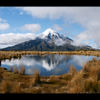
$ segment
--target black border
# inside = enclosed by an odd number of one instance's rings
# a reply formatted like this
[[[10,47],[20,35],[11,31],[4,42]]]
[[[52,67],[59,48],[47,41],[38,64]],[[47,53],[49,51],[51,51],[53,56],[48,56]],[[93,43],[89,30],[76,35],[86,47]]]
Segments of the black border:
[[[0,6],[100,6],[100,1],[98,0],[0,0]]]
[[[24,99],[28,100],[32,99],[33,100],[39,100],[37,99],[42,100],[40,99],[47,100],[54,100],[52,99],[57,100],[59,100],[57,99],[62,100],[69,100],[73,99],[73,100],[77,99],[81,100],[84,99],[82,100],[86,99],[90,100],[91,98],[94,99],[98,99],[100,95],[100,94],[0,94],[0,99],[3,100],[5,99],[16,100],[14,99],[19,100],[19,99],[22,100],[20,99],[24,100]]]
[[[25,7],[34,6],[46,6],[55,7],[60,6],[60,7],[64,6],[62,7],[66,6],[71,7],[75,6],[74,7],[78,6],[78,7],[80,6],[81,7],[85,6],[83,7],[92,7],[90,6],[95,7],[100,7],[100,3],[99,0],[58,0],[60,1],[56,0],[0,0],[0,7],[13,6],[11,7],[16,6],[27,6]],[[40,99],[46,99],[46,100],[56,97],[56,100],[58,99],[58,98],[62,100],[63,99],[73,99],[71,98],[77,99],[75,98],[80,97],[80,99],[83,99],[89,97],[89,99],[94,97],[96,100],[96,97],[100,96],[100,94],[12,94],[14,95],[10,94],[0,94],[0,99],[3,98],[4,100],[5,96],[8,100],[8,98],[11,99],[16,99],[14,98],[19,99],[19,98],[22,99],[31,99],[31,98],[28,97],[31,96],[32,96],[32,100],[33,99],[36,98],[36,100],[40,98],[41,96],[42,98]]]

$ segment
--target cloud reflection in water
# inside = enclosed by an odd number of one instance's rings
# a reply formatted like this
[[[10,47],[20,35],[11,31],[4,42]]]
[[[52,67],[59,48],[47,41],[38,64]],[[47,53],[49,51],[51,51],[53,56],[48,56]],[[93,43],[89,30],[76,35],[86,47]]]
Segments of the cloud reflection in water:
[[[10,66],[16,67],[20,69],[20,66],[25,66],[26,70],[26,74],[33,74],[34,72],[34,70],[38,70],[40,71],[40,75],[43,76],[56,75],[60,75],[68,72],[70,66],[73,65],[75,66],[77,70],[80,70],[82,68],[83,64],[84,64],[89,60],[91,60],[93,56],[87,56],[71,55],[46,55],[42,56],[36,55],[25,55],[27,56],[22,56],[22,58],[20,59],[16,59],[6,60],[1,62],[1,66],[3,66],[9,69],[9,65]]]

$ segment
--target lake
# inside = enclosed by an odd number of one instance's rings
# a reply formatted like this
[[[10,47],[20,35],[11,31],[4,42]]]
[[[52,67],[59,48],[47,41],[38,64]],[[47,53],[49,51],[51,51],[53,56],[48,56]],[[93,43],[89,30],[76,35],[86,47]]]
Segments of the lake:
[[[96,56],[90,56],[76,55],[65,55],[51,54],[47,54],[42,56],[40,55],[23,55],[20,59],[16,59],[12,58],[11,60],[6,59],[6,60],[1,61],[1,66],[7,68],[9,71],[10,67],[10,66],[15,67],[17,67],[19,69],[22,67],[20,66],[24,66],[26,70],[25,74],[30,75],[34,74],[34,71],[39,71],[41,76],[59,75],[60,75],[64,74],[68,72],[71,65],[74,65],[77,70],[77,71],[81,70],[83,66],[87,61],[92,60],[92,58]],[[96,57],[98,59],[100,59],[100,57]]]

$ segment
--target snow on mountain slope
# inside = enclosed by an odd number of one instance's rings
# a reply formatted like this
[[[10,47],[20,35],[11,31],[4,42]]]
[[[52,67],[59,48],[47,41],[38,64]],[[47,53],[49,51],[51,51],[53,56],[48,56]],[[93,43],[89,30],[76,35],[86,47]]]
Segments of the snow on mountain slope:
[[[71,44],[72,40],[67,37],[64,36],[59,34],[59,33],[50,28],[47,29],[38,36],[39,38],[44,39],[48,42],[50,43],[53,42],[57,45],[60,46],[58,45]]]

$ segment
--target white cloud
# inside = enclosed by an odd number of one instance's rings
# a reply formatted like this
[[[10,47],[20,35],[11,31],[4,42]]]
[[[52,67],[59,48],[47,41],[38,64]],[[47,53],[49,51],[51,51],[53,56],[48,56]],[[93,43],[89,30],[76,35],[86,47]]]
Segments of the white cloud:
[[[61,39],[57,39],[55,42],[56,45],[59,46],[64,45],[66,42]]]
[[[24,34],[18,33],[14,34],[16,33],[5,33],[7,34],[3,33],[5,34],[0,34],[0,48],[5,48],[6,47],[15,45],[20,43],[23,42],[33,39],[35,39],[36,35],[32,33],[28,33]]]
[[[7,21],[4,19],[0,18],[0,23],[5,23]]]
[[[24,30],[33,31],[31,32],[36,32],[40,30],[41,26],[38,24],[26,24],[21,28]]]
[[[0,30],[6,30],[10,28],[10,24],[8,24],[6,20],[1,18],[0,19]]]
[[[57,24],[56,23],[53,27],[53,29],[57,31],[61,31],[63,29]]]
[[[98,47],[100,48],[100,38],[99,40],[100,36],[100,7],[21,7],[18,9],[21,9],[21,11],[25,12],[30,15],[34,17],[41,18],[59,19],[60,18],[64,19],[65,24],[66,22],[66,21],[70,23],[77,23],[81,25],[83,27],[87,29],[85,30],[83,31],[85,32],[80,33],[79,36],[76,36],[75,39],[79,41],[79,43],[83,41],[88,41],[90,39],[91,41],[91,39],[95,41]]]
[[[10,28],[10,25],[7,23],[0,23],[0,30],[6,30]]]

